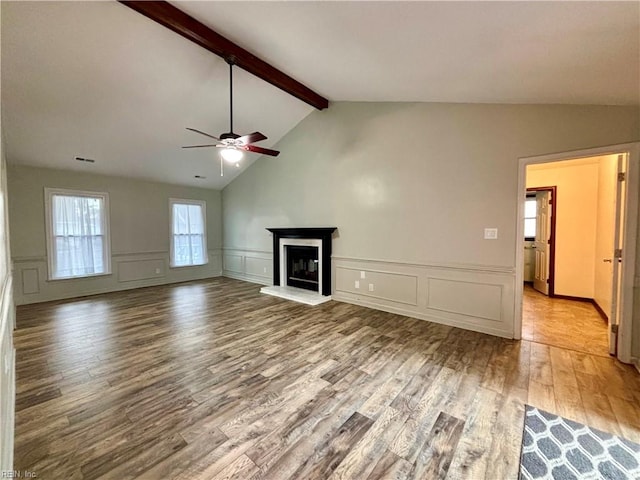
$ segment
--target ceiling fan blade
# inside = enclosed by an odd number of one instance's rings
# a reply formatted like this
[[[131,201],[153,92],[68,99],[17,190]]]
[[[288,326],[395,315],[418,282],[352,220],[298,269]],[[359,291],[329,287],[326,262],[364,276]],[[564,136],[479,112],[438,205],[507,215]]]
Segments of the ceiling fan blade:
[[[256,153],[273,156],[278,156],[280,152],[278,151],[260,147],[258,146],[251,145],[247,145],[243,148],[246,150]]]
[[[215,147],[218,145],[216,144],[208,144],[206,145],[198,145],[184,146],[181,148],[198,148],[211,147]]]
[[[258,142],[264,140],[268,139],[267,138],[266,136],[259,132],[253,132],[255,133],[248,134],[240,137],[235,140],[242,142],[245,146],[246,145]]]
[[[186,129],[200,134],[216,140],[220,141],[220,139],[214,136],[196,129],[188,127],[186,127]]]

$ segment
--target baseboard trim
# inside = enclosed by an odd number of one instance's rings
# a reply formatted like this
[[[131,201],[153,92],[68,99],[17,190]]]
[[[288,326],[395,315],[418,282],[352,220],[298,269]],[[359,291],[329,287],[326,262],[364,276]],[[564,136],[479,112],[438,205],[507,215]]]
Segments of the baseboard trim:
[[[639,374],[640,372],[640,359],[633,357],[635,358],[631,358],[631,362],[635,367]]]
[[[608,322],[608,316],[605,312],[596,301],[596,300],[592,298],[563,295],[555,294],[549,297],[558,299],[576,301],[587,303],[591,303],[594,307],[598,313],[605,322]]]
[[[475,324],[471,322],[457,321],[431,315],[424,313],[374,302],[367,300],[342,295],[338,292],[334,292],[332,296],[332,300],[352,304],[396,314],[453,327],[487,334],[504,338],[513,339],[513,334],[511,332]]]
[[[608,320],[608,316],[605,312],[600,306],[594,298],[592,301],[592,303],[597,311],[600,315],[603,320],[608,324],[609,318]]]
[[[583,302],[593,303],[595,301],[591,298],[583,297],[572,296],[566,295],[554,294],[548,296],[552,298],[564,300],[569,300]]]

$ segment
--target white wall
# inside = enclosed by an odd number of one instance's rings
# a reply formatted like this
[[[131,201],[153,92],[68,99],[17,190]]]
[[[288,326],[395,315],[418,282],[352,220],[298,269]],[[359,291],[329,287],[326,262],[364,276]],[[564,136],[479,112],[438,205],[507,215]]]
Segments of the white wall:
[[[598,158],[586,160],[570,161],[527,166],[526,187],[557,186],[556,211],[555,294],[594,299],[595,264],[596,215],[598,208]]]
[[[513,335],[517,190],[517,158],[632,141],[640,139],[639,109],[631,107],[435,104],[397,103],[335,103],[325,111],[312,113],[278,143],[281,154],[278,158],[261,158],[223,190],[225,273],[269,283],[270,273],[263,273],[271,256],[271,237],[265,227],[302,226],[335,226],[339,229],[333,245],[334,298],[507,336]],[[373,292],[354,289],[351,281],[354,270],[375,273],[377,285]],[[256,275],[246,275],[247,257],[262,257]],[[484,227],[499,228],[498,240],[482,240]]]
[[[220,191],[133,180],[125,178],[23,166],[10,166],[8,174],[9,196],[9,212],[11,229],[12,251],[15,273],[15,297],[17,305],[63,298],[211,277],[221,274],[221,248],[222,236]],[[62,188],[104,192],[109,192],[111,240],[112,274],[89,278],[49,281],[47,275],[47,258],[45,228],[44,187]],[[170,229],[169,217],[169,198],[206,200],[209,263],[205,266],[169,268]]]

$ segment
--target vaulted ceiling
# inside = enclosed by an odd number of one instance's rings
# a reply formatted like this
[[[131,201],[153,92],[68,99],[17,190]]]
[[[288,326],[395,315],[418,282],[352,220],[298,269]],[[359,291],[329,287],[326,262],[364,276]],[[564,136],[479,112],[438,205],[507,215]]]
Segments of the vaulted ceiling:
[[[354,2],[172,2],[174,5],[332,101],[418,101],[435,102],[601,104],[640,105],[640,3],[634,2]],[[228,67],[222,59],[117,2],[1,2],[2,118],[8,162],[71,169],[215,188],[223,187],[259,156],[247,154],[240,169],[230,168],[220,177],[216,149],[182,150],[179,146],[201,142],[202,138],[184,129],[189,126],[217,134],[228,130]],[[234,73],[234,130],[242,134],[258,130],[270,137],[260,146],[273,146],[314,108],[238,68]],[[75,161],[74,156],[96,159],[95,165]]]

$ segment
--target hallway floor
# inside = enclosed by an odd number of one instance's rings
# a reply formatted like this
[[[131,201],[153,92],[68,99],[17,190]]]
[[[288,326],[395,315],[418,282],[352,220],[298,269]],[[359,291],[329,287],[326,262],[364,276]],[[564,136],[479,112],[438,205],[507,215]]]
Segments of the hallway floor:
[[[602,356],[608,356],[608,338],[607,324],[591,303],[564,299],[550,298],[535,290],[529,285],[525,285],[523,301],[523,323],[522,338],[526,340],[576,351]]]

